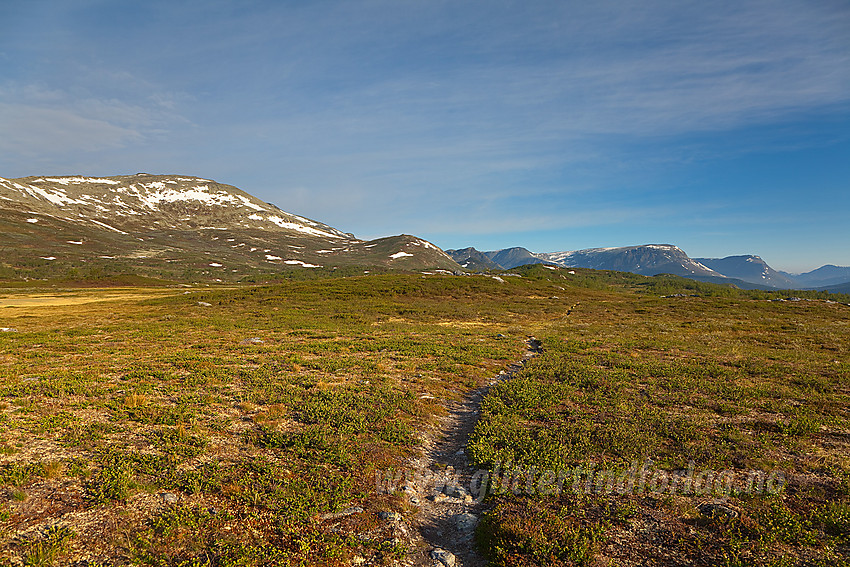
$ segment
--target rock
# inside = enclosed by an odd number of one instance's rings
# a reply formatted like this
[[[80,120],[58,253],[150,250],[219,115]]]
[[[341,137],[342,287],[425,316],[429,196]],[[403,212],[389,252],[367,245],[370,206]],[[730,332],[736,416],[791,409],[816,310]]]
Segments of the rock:
[[[242,340],[239,344],[242,345],[259,344],[263,344],[264,342],[261,338],[257,337],[253,337]]]
[[[714,517],[724,517],[730,519],[735,519],[739,517],[739,512],[724,504],[719,502],[711,502],[707,503],[704,503],[698,506],[698,510],[702,516],[711,518]]]
[[[169,504],[173,504],[179,502],[179,497],[173,493],[168,492],[160,494],[160,496],[164,503]]]
[[[430,554],[431,559],[441,564],[446,567],[455,567],[457,560],[454,554],[449,551],[439,548],[435,548]]]
[[[468,532],[474,529],[478,522],[478,517],[471,513],[462,513],[464,514],[459,514],[454,517],[455,524],[460,531]]]
[[[389,521],[402,521],[402,516],[398,512],[390,511],[381,511],[377,514],[381,519]]]
[[[210,307],[213,305],[210,303],[202,301],[198,301],[197,303],[199,306],[206,307]]]

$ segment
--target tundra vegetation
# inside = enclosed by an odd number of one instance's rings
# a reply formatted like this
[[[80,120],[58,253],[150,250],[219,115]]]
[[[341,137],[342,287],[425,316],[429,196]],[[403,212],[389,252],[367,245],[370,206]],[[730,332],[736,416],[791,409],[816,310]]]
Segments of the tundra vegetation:
[[[436,430],[447,401],[458,400],[522,356],[528,334],[541,339],[544,351],[513,378],[490,389],[467,451],[476,466],[523,480],[493,488],[477,532],[478,548],[495,565],[847,565],[850,528],[850,309],[847,297],[809,293],[798,301],[768,301],[785,296],[777,292],[748,292],[676,278],[527,266],[508,277],[384,274],[256,284],[180,287],[149,280],[144,287],[70,288],[8,285],[0,303],[0,402],[0,565],[305,565],[392,564],[406,555],[403,543],[391,538],[380,512],[393,511],[408,519],[418,513],[403,493],[381,494],[374,484],[381,471],[400,469],[419,454],[422,435]],[[780,471],[784,480],[772,490],[727,493],[609,489],[605,481],[586,490],[551,490],[551,480],[580,470],[609,471],[611,479],[649,461],[656,470],[729,471],[733,474]]]

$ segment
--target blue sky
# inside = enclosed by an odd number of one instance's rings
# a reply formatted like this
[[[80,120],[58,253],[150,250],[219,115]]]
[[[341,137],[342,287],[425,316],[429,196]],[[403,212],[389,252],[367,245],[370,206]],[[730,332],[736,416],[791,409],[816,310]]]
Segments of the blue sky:
[[[775,268],[801,272],[828,263],[850,266],[850,3],[844,0],[690,1],[327,1],[194,1],[0,0],[0,177],[73,174],[114,175],[139,172],[192,174],[235,185],[283,208],[367,238],[400,233],[417,234],[446,249],[472,245],[483,251],[517,245],[541,252],[650,243],[676,243],[693,257],[757,253]]]

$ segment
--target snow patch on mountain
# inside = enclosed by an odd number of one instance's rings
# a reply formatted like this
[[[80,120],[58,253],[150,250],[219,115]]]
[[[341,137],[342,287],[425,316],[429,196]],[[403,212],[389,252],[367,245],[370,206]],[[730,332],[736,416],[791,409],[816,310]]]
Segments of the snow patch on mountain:
[[[32,181],[35,183],[44,183],[42,182],[58,183],[62,185],[77,185],[85,183],[93,183],[111,185],[116,185],[121,182],[115,180],[104,178],[71,177],[61,177],[59,178],[41,178]]]
[[[281,227],[316,236],[320,236],[330,238],[340,238],[342,235],[335,234],[296,223],[290,222],[278,216],[270,216],[265,219]]]
[[[298,260],[285,260],[284,263],[290,265],[300,265],[305,268],[321,268],[321,265],[316,265],[308,263]]]

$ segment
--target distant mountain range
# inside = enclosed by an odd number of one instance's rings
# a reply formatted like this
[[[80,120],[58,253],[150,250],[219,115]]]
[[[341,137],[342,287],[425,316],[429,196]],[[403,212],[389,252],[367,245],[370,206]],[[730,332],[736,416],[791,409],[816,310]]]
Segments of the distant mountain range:
[[[182,279],[235,280],[250,274],[297,270],[369,267],[407,270],[440,269],[454,271],[462,269],[437,246],[414,236],[402,235],[366,241],[322,223],[284,211],[237,188],[194,176],[140,174],[111,177],[31,177],[16,179],[0,178],[0,277],[45,277],[125,273]]]
[[[750,255],[731,256],[724,258],[691,258],[682,250],[671,244],[645,244],[647,245],[607,248],[596,248],[572,251],[544,253],[535,253],[520,247],[481,252],[473,248],[445,251],[465,269],[473,271],[500,269],[508,269],[526,264],[541,263],[559,266],[623,271],[646,275],[669,274],[718,283],[731,283],[739,287],[761,289],[827,289],[838,292],[846,292],[850,287],[850,268],[828,265],[803,274],[792,274],[774,270],[760,256]]]

